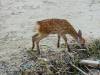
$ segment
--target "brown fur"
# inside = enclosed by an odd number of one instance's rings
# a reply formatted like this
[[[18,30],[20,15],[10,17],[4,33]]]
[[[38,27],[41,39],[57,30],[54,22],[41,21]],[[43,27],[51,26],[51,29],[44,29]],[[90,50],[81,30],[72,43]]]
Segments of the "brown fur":
[[[78,34],[71,24],[66,20],[62,19],[44,19],[46,20],[37,21],[38,29],[38,33],[33,36],[32,39],[33,45],[32,50],[34,47],[34,42],[36,42],[38,52],[40,53],[39,45],[39,41],[44,38],[50,34],[58,34],[58,40],[57,47],[59,47],[60,37],[61,36],[62,36],[65,42],[67,47],[69,48],[68,43],[67,45],[67,41],[66,34],[70,34],[73,38],[77,39],[78,35]],[[83,43],[82,41],[85,40],[81,37],[80,41]]]

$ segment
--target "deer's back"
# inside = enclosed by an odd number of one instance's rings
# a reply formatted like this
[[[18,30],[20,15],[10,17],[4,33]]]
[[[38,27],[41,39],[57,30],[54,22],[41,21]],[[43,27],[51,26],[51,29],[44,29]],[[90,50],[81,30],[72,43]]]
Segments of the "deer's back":
[[[39,24],[38,28],[39,26],[38,30],[39,32],[44,33],[49,33],[53,34],[60,33],[66,33],[70,32],[70,31],[73,27],[72,26],[67,20],[61,19],[47,19],[45,20],[37,21],[38,26]]]

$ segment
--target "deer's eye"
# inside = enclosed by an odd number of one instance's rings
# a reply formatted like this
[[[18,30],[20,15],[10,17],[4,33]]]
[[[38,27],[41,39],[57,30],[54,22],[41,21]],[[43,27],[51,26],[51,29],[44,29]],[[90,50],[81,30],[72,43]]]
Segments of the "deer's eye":
[[[81,44],[81,48],[86,48],[85,45],[86,44]]]

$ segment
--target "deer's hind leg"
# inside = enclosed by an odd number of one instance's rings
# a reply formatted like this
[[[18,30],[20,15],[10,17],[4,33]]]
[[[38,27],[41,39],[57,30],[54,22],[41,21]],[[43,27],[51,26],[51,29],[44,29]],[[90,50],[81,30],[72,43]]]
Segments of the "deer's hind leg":
[[[32,50],[33,50],[35,46],[35,42],[37,38],[37,37],[39,34],[37,32],[36,34],[32,36]]]
[[[40,40],[41,40],[47,36],[49,34],[41,33],[43,34],[38,34],[36,37],[36,39],[35,43],[36,41],[36,45],[38,52],[39,55],[40,53],[40,49],[39,44]]]

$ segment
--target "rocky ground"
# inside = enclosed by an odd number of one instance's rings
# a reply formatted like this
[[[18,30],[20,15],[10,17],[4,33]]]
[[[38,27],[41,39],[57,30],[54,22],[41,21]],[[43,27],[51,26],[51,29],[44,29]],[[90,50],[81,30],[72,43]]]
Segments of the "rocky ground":
[[[6,71],[11,70],[19,70],[21,64],[22,64],[27,61],[28,61],[29,58],[27,52],[25,51],[30,50],[31,46],[31,36],[36,32],[34,28],[35,28],[35,22],[42,19],[51,18],[63,18],[69,20],[76,30],[80,29],[83,31],[83,35],[86,39],[87,40],[89,38],[96,38],[100,37],[99,32],[100,34],[100,20],[99,22],[100,16],[100,0],[62,0],[0,0],[0,75],[6,75]],[[50,35],[49,37],[41,41],[41,44],[49,46],[51,48],[56,49],[56,41],[57,43],[56,35]],[[63,40],[62,41],[63,43]]]

